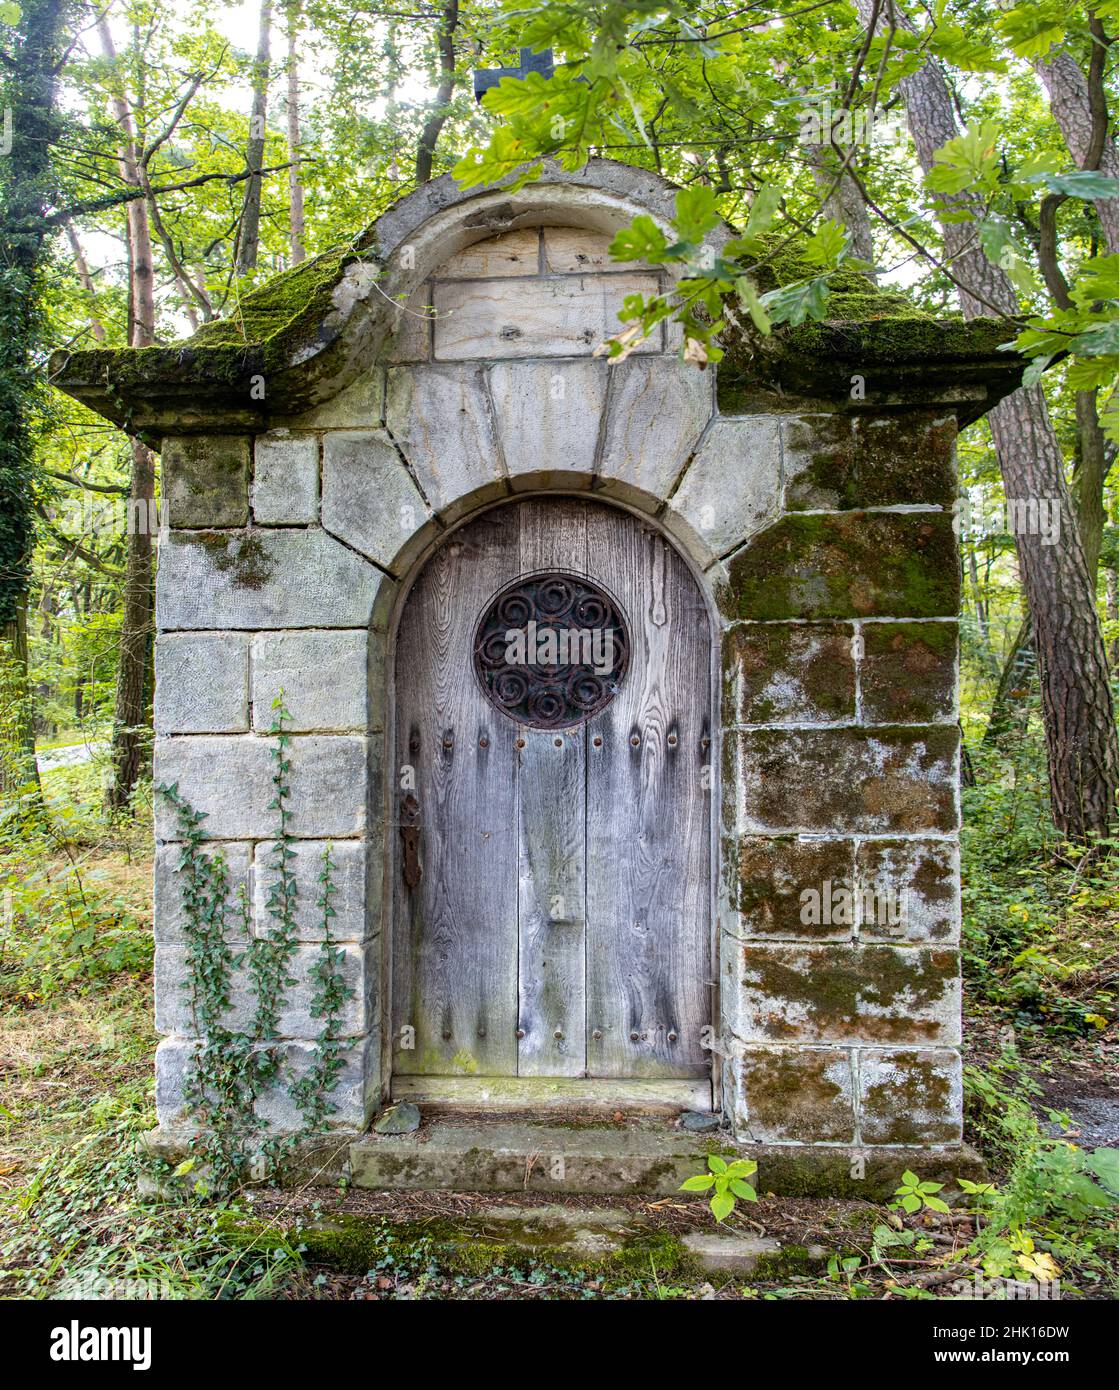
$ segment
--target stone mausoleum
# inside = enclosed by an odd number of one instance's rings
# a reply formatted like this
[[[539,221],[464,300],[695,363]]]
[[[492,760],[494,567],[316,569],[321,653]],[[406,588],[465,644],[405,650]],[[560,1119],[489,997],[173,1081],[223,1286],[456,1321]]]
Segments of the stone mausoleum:
[[[463,192],[447,177],[404,198],[351,244],[279,276],[184,343],[135,351],[88,350],[55,359],[56,384],[160,450],[169,525],[159,542],[155,781],[179,786],[252,905],[252,931],[267,932],[273,701],[282,688],[291,719],[291,801],[300,938],[278,1028],[292,1074],[307,1066],[320,1025],[308,1007],[323,924],[316,881],[327,842],[337,867],[333,933],[345,949],[344,1068],[330,1124],[356,1136],[392,1097],[447,1111],[543,1113],[570,1106],[715,1112],[750,1152],[831,1159],[950,1160],[961,1141],[955,435],[1018,383],[999,325],[924,320],[901,298],[848,275],[832,297],[833,318],[760,338],[732,322],[718,369],[683,366],[671,326],[613,365],[597,355],[625,295],[666,288],[666,267],[612,262],[607,243],[640,212],[665,225],[676,190],[652,173],[604,160],[571,175],[552,168],[520,191]],[[181,1087],[198,1031],[187,990],[176,822],[161,802],[156,819],[157,1106],[164,1134],[190,1126]],[[610,662],[510,662],[506,631],[607,632]],[[281,1086],[258,1102],[276,1129],[298,1123]]]

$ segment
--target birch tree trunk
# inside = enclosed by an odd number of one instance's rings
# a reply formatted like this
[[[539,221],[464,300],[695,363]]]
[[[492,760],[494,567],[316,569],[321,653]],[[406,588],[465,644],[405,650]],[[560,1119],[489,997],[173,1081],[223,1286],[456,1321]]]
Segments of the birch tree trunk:
[[[1030,500],[1056,507],[1060,541],[1053,546],[1018,526],[1015,536],[1021,579],[1028,603],[1037,658],[1048,758],[1052,815],[1059,830],[1073,841],[1107,833],[1114,820],[1119,779],[1119,754],[1106,655],[1089,572],[1065,478],[1062,457],[1040,385],[1019,390],[996,406],[989,416],[1007,501]],[[944,246],[961,287],[959,295],[962,312],[968,321],[990,313],[1017,314],[1017,298],[1005,273],[988,261],[974,236],[973,221],[942,221]],[[939,65],[930,58],[900,86],[920,164],[927,174],[936,151],[960,133],[952,98]],[[974,199],[965,193],[942,198],[949,211],[974,212]],[[874,22],[875,0],[857,0],[863,23]]]
[[[443,12],[438,41],[439,45],[441,79],[434,100],[432,113],[425,124],[418,145],[416,161],[416,185],[428,182],[432,176],[435,148],[440,134],[449,114],[448,109],[454,90],[455,57],[454,36],[459,17],[458,0],[447,0]]]
[[[149,694],[153,629],[153,530],[155,466],[153,453],[137,439],[131,440],[131,481],[128,505],[125,577],[111,748],[111,776],[106,798],[110,810],[125,808],[150,752]],[[126,203],[129,268],[129,345],[135,347],[151,346],[155,340],[155,317],[153,253],[147,201],[142,196]],[[144,188],[133,117],[112,36],[104,16],[96,24],[103,51],[115,71],[111,108],[120,132],[119,165],[122,180],[132,187]]]
[[[304,192],[301,178],[298,43],[300,16],[300,0],[289,0],[286,11],[286,23],[288,44],[287,65],[286,117],[289,166],[288,176],[289,196],[290,256],[292,265],[301,263],[306,257],[305,242]]]
[[[253,71],[250,125],[246,151],[246,166],[250,173],[245,185],[245,193],[237,243],[236,274],[242,276],[255,268],[258,256],[262,186],[261,172],[264,163],[270,56],[271,20],[271,0],[262,0],[260,11],[258,45]]]

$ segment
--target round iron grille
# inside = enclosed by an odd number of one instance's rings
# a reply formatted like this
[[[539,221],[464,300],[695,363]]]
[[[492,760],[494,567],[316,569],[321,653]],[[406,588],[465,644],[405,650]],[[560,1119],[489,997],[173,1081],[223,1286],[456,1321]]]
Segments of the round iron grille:
[[[516,721],[532,727],[554,729],[573,726],[591,718],[614,698],[628,666],[630,647],[628,628],[619,604],[599,586],[582,577],[559,571],[522,577],[499,592],[484,610],[477,627],[474,644],[475,673],[487,697],[500,711]]]

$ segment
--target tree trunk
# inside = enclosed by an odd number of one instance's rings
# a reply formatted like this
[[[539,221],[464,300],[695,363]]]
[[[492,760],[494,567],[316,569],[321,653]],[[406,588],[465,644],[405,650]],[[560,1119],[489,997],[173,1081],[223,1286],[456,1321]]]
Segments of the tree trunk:
[[[852,248],[856,256],[870,265],[874,265],[874,250],[870,220],[866,203],[856,182],[845,172],[839,174],[841,158],[833,148],[822,145],[808,146],[808,159],[817,189],[821,195],[825,195],[822,210],[825,216],[842,222],[852,237]],[[869,278],[876,278],[872,272],[867,272]]]
[[[1043,546],[1042,537],[1018,528],[1015,538],[1020,573],[1029,608],[1037,659],[1048,756],[1051,807],[1056,827],[1073,841],[1108,832],[1114,820],[1119,783],[1119,752],[1106,656],[1089,573],[1064,475],[1062,458],[1041,386],[1021,388],[994,408],[989,416],[1007,499],[1055,505],[1060,529],[1057,545]],[[942,197],[949,209],[966,214],[961,221],[942,221],[945,247],[960,288],[961,309],[967,320],[995,312],[1013,316],[1018,310],[1017,298],[1005,272],[988,262],[974,234],[975,199],[966,193]],[[932,168],[936,151],[960,134],[953,101],[938,63],[929,57],[900,86],[920,164],[927,173]],[[864,23],[873,19],[874,0],[857,0]]]
[[[1059,51],[1044,59],[1036,59],[1034,66],[1049,96],[1050,107],[1072,157],[1079,167],[1096,167],[1111,178],[1119,178],[1119,154],[1107,130],[1106,106],[1102,97],[1102,82],[1096,86],[1094,96],[1088,79],[1077,62],[1067,52]],[[1112,198],[1096,200],[1095,205],[1109,252],[1119,251],[1119,200]],[[1097,119],[1102,120],[1104,136],[1101,146],[1093,115],[1093,101],[1104,106]],[[1097,148],[1100,150],[1098,164],[1091,162]]]
[[[447,0],[438,36],[441,78],[434,100],[432,113],[424,126],[417,149],[416,166],[416,183],[419,185],[431,180],[436,143],[449,114],[448,106],[453,95],[455,66],[454,34],[458,23],[458,0]]]
[[[125,809],[149,755],[150,731],[147,702],[153,617],[153,574],[152,521],[154,516],[155,470],[153,453],[138,440],[131,440],[132,468],[126,539],[127,553],[110,759],[112,771],[105,801],[111,810]],[[155,314],[153,253],[147,201],[138,197],[127,204],[129,271],[129,342],[132,347],[147,347],[155,341]],[[121,135],[119,163],[122,180],[131,187],[145,187],[139,166],[134,122],[119,73],[111,104]],[[105,18],[96,24],[106,58],[115,66],[118,56]]]
[[[1106,583],[1106,610],[1108,622],[1116,632],[1109,645],[1109,656],[1113,670],[1119,670],[1119,570],[1108,565],[1105,569]]]
[[[260,11],[258,45],[253,71],[250,125],[246,151],[246,166],[251,176],[246,180],[243,206],[237,243],[236,274],[241,277],[255,268],[258,256],[262,189],[261,171],[264,163],[270,56],[271,0],[262,0]]]
[[[289,166],[288,177],[290,213],[290,254],[292,266],[305,260],[305,227],[304,194],[301,176],[299,90],[299,74],[297,49],[300,17],[300,0],[289,0],[286,11],[286,22],[288,42],[286,115]]]
[[[55,194],[52,152],[60,133],[57,99],[57,74],[65,38],[66,8],[64,0],[23,0],[6,60],[6,94],[11,107],[15,138],[0,166],[0,259],[5,271],[0,283],[0,311],[5,329],[0,336],[0,642],[8,656],[10,712],[0,750],[0,792],[38,781],[34,752],[34,718],[27,645],[27,609],[33,535],[31,484],[35,455],[31,424],[41,383],[36,360],[43,343],[42,274],[49,247],[44,218]]]

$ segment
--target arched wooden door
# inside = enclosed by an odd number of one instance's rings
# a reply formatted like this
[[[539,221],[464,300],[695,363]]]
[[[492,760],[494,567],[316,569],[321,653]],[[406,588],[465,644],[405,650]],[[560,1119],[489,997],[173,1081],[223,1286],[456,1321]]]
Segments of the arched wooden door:
[[[392,1003],[394,1094],[440,1095],[436,1078],[599,1078],[608,1098],[611,1080],[686,1081],[710,1076],[710,1055],[700,1043],[712,1015],[710,954],[711,872],[711,627],[703,596],[682,559],[659,533],[627,513],[589,500],[532,498],[493,509],[455,532],[430,560],[409,595],[401,617],[396,654]]]

